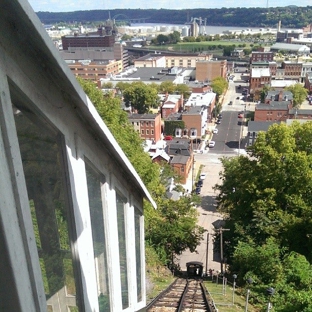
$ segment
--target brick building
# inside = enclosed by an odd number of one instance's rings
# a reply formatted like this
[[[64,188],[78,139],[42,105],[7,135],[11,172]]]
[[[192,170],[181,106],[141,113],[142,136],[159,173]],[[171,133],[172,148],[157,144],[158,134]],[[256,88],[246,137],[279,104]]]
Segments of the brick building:
[[[146,55],[134,60],[134,66],[138,68],[143,67],[165,67],[166,65],[166,60],[165,56],[157,54],[148,54]]]
[[[286,121],[288,118],[289,104],[285,103],[273,102],[270,104],[258,104],[255,109],[254,121]]]
[[[274,53],[272,52],[263,52],[253,51],[250,58],[250,62],[251,64],[256,62],[272,62],[274,57]]]
[[[186,183],[187,178],[189,174],[192,169],[192,167],[194,160],[194,155],[191,149],[190,145],[190,141],[187,139],[182,139],[180,138],[177,140],[168,141],[166,148],[166,152],[170,157],[170,166],[174,169],[176,173],[180,175],[182,179],[181,182],[182,184]]]
[[[75,34],[77,35],[72,35],[64,36],[63,35],[61,39],[62,41],[63,50],[69,50],[71,49],[84,47],[85,48],[94,48],[113,47],[115,42],[115,36],[111,35],[106,36],[96,35],[81,35]]]
[[[263,88],[266,85],[270,86],[271,80],[271,74],[269,68],[251,68],[250,77],[250,90],[249,88],[250,96],[255,100],[259,100],[260,98],[260,92]]]
[[[183,108],[183,95],[167,95],[163,103],[161,108],[161,112],[162,118],[166,119],[169,115],[173,113],[177,113],[179,110]]]
[[[221,77],[226,78],[227,76],[227,60],[219,60],[221,61],[215,60],[209,60],[205,61],[197,61],[196,64],[196,80],[200,82],[212,81],[214,78]]]
[[[174,155],[171,160],[170,163],[170,165],[176,173],[180,175],[181,179],[181,182],[179,183],[185,184],[189,174],[192,169],[193,159],[193,155],[189,156],[179,155]]]
[[[59,51],[64,60],[77,60],[75,61],[84,60],[98,61],[117,60],[122,60],[123,70],[129,66],[129,58],[128,51],[124,49],[123,45],[116,41],[113,46],[109,47],[93,48],[80,47],[70,48],[69,50],[65,50]]]
[[[303,66],[303,63],[301,62],[289,61],[283,61],[281,65],[282,65],[281,67],[284,72],[284,78],[289,79],[298,79],[298,81],[301,77],[302,70]]]
[[[151,140],[155,142],[158,142],[161,138],[161,115],[159,114],[130,114],[128,117],[130,122],[133,125],[135,130],[139,133],[140,133],[140,137],[144,140]]]
[[[195,68],[198,61],[211,60],[213,56],[212,54],[193,54],[195,53],[189,54],[167,54],[163,51],[162,54],[148,54],[139,58],[133,61],[136,67],[164,67],[169,68],[174,67]]]
[[[265,99],[265,103],[256,105],[255,110],[254,121],[286,121],[289,117],[289,111],[293,106],[293,94],[289,91],[269,91]]]
[[[204,117],[207,117],[208,122],[210,122],[212,118],[212,114],[216,104],[216,93],[212,92],[210,87],[209,91],[201,92],[198,93],[194,92],[191,94],[187,102],[185,103],[184,108],[188,111],[193,107],[197,106],[200,107],[206,107],[207,111],[207,115]]]
[[[304,86],[308,91],[310,95],[312,92],[312,73],[307,73],[304,81]]]
[[[97,81],[101,78],[106,78],[111,76],[109,75],[115,75],[123,71],[122,60],[115,61],[117,60],[97,61],[87,61],[89,60],[77,61],[73,60],[71,61],[66,61],[69,67],[75,76],[78,77],[89,80]]]
[[[184,121],[186,129],[190,130],[189,131],[189,136],[192,137],[197,138],[195,137],[200,138],[204,135],[205,135],[207,127],[207,107],[205,106],[195,106],[188,108],[188,111],[182,113],[182,121]]]

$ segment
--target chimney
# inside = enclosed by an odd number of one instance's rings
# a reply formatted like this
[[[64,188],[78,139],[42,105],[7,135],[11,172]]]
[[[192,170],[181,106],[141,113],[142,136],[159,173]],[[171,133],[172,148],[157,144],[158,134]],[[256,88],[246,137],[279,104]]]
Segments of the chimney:
[[[283,100],[283,91],[280,91],[278,95],[278,100],[279,102]]]

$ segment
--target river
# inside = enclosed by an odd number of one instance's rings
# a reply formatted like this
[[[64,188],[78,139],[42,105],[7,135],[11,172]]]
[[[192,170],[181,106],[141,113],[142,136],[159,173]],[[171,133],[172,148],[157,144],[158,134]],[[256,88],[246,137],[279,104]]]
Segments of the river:
[[[204,33],[210,35],[220,34],[224,33],[228,31],[232,31],[236,30],[238,33],[243,32],[253,32],[258,31],[261,29],[267,31],[271,30],[273,34],[275,32],[276,34],[276,29],[270,28],[254,28],[256,27],[245,28],[237,26],[207,26],[201,25],[199,31],[200,33]],[[129,26],[129,27],[134,29],[138,29],[145,30],[150,29],[151,33],[154,30],[165,30],[169,31],[180,30],[186,27],[190,28],[190,24],[170,24],[162,23],[164,24],[158,23],[134,23]]]

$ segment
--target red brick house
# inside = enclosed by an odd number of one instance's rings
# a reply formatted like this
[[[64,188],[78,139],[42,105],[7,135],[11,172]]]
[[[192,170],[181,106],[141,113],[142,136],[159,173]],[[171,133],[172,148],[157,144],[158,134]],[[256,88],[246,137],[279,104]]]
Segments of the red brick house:
[[[177,139],[179,140],[174,140],[169,143],[166,148],[166,152],[170,157],[170,163],[171,167],[175,170],[175,172],[181,176],[181,184],[185,184],[189,174],[192,169],[192,165],[194,160],[194,156],[190,146],[190,140],[186,139]]]
[[[183,106],[183,95],[173,95],[171,94],[167,96],[161,108],[161,114],[162,118],[166,119],[169,115],[173,113],[173,114],[178,112]]]
[[[293,96],[291,92],[287,91],[269,91],[265,99],[265,103],[256,105],[255,110],[254,121],[285,121],[290,118],[289,115],[289,110],[293,108]]]
[[[251,96],[254,100],[259,100],[260,98],[260,92],[263,88],[266,85],[270,85],[271,81],[271,74],[269,68],[253,68],[251,69],[250,78],[250,88],[249,92]]]
[[[308,91],[310,95],[312,92],[312,73],[307,73],[304,81],[305,85],[304,83],[304,86]]]
[[[145,140],[151,140],[155,142],[158,142],[161,138],[161,115],[159,114],[130,114],[128,117],[130,122],[131,122],[137,132],[140,133],[140,137]]]
[[[250,62],[251,64],[256,62],[272,62],[274,57],[274,53],[272,52],[263,52],[253,51],[251,55]]]

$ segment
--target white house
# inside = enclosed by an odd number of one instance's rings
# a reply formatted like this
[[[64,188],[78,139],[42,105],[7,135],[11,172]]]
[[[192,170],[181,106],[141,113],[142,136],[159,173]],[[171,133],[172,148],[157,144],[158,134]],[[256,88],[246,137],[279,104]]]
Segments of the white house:
[[[144,232],[143,201],[144,197],[155,207],[154,202],[138,175],[59,54],[41,23],[26,0],[2,0],[0,14],[0,116],[0,311],[29,312],[54,311],[93,311],[128,312],[145,310],[145,281]]]

